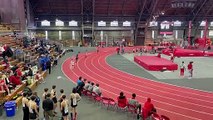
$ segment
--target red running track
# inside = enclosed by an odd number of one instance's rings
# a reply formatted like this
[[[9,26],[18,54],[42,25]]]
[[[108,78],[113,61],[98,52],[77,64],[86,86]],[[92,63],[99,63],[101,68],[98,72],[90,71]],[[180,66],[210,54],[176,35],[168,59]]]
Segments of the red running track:
[[[96,83],[99,83],[101,88],[103,92],[103,96],[110,97],[116,99],[120,92],[123,91],[128,98],[130,98],[132,93],[137,93],[137,99],[143,104],[146,100],[147,96],[148,97],[152,98],[153,103],[157,109],[159,114],[167,115],[172,120],[213,120],[213,93],[196,90],[188,88],[180,87],[143,78],[136,76],[130,74],[119,70],[111,66],[106,62],[106,58],[111,55],[115,53],[115,48],[104,48],[106,49],[101,49],[99,53],[93,52],[89,53],[87,57],[83,54],[80,55],[79,60],[74,69],[70,67],[71,58],[67,58],[62,65],[62,70],[67,77],[75,83],[79,76],[80,76]]]

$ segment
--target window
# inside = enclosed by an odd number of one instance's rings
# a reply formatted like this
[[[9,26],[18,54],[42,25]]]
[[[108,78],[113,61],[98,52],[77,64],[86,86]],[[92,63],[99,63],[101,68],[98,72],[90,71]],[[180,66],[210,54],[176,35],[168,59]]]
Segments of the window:
[[[202,21],[200,24],[200,26],[205,26],[206,25],[206,21]]]
[[[158,26],[158,22],[154,21],[151,21],[149,25],[149,26],[154,27],[154,26]]]
[[[64,22],[60,20],[56,20],[55,25],[58,26],[64,26]]]
[[[69,22],[69,26],[78,26],[78,25],[77,21],[76,21],[73,20]]]
[[[131,22],[127,21],[125,21],[124,23],[123,21],[123,26],[131,26]]]
[[[46,20],[45,20],[41,22],[41,26],[50,26],[50,22]]]
[[[102,21],[99,21],[98,24],[98,26],[106,26],[106,22]]]
[[[179,21],[176,21],[174,22],[174,26],[178,27],[176,26],[181,26],[182,23]]]
[[[118,21],[112,21],[110,24],[110,26],[118,26]]]
[[[210,26],[213,26],[213,22],[212,23],[211,21]]]

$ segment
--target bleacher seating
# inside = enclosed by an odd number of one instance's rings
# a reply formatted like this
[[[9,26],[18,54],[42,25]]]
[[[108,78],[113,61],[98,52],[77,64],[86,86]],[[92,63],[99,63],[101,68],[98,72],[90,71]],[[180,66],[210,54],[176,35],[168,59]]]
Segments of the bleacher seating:
[[[9,36],[0,36],[0,45],[5,45],[5,44],[13,49],[18,48],[22,50],[23,50],[24,53],[29,52],[30,52],[30,60],[29,62],[36,62],[39,55],[40,54],[36,53],[33,48],[29,47],[25,48],[21,46],[23,46],[21,41],[14,40],[14,38]],[[3,103],[4,102],[12,100],[15,100],[18,106],[21,104],[22,96],[17,97],[17,93],[18,95],[26,86],[32,89],[33,91],[38,85],[38,81],[33,80],[31,84],[27,86],[27,83],[24,83],[16,87],[15,90],[12,90],[10,95],[6,95],[5,93],[7,92],[0,92],[0,99]],[[21,68],[21,70],[23,69],[25,64],[26,64],[25,61],[20,61],[20,60],[13,57],[8,58],[9,65],[12,66],[16,65]],[[62,56],[62,54],[55,53],[53,49],[50,50],[50,55],[55,56]],[[47,75],[47,71],[42,71],[40,68],[39,71],[42,77],[45,78]],[[0,66],[0,72],[5,70],[5,68],[1,63]],[[6,26],[0,25],[0,30],[1,28]],[[3,60],[0,60],[0,64],[1,62]],[[35,52],[31,52],[32,51],[34,51]]]

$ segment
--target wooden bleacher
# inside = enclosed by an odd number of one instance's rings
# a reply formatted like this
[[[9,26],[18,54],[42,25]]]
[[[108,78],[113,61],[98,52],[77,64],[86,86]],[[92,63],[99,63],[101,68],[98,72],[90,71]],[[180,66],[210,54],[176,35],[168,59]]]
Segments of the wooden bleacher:
[[[15,41],[13,37],[7,36],[1,37],[0,35],[0,44],[2,45],[6,44],[11,47],[15,48],[16,47],[23,50],[23,52],[29,52],[31,53],[32,59],[32,61],[37,61],[37,57],[40,55],[38,54],[34,51],[35,52],[30,52],[33,51],[33,49],[31,48],[24,48],[19,46],[23,43]],[[0,100],[3,100],[4,102],[12,100],[17,94],[18,93],[22,91],[23,91],[23,90],[26,86],[26,82],[25,84],[23,84],[19,86],[14,90],[14,92],[13,90],[11,95],[7,95],[6,97],[5,93],[0,93]],[[23,62],[19,62],[19,60],[18,59],[14,59],[10,58],[8,59],[10,64],[10,65],[14,66],[15,64],[20,67],[23,68],[23,67],[25,63]],[[39,85],[38,82],[39,81],[34,81],[33,83],[28,86],[27,87],[32,88],[30,89],[35,90],[35,88]],[[51,49],[50,54],[50,55],[55,56],[60,56],[61,58],[62,54],[59,55],[58,53],[54,52],[54,49]],[[21,105],[22,96],[21,96],[16,99],[17,106]],[[47,71],[43,71],[39,70],[41,75],[42,75],[45,79],[47,75]],[[4,66],[0,65],[0,71],[4,70]],[[20,44],[17,44],[18,43]]]

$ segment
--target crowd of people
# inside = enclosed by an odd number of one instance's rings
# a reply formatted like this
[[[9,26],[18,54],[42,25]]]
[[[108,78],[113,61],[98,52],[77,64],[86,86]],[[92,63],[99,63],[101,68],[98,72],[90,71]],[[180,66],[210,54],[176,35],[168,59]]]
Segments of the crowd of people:
[[[61,118],[64,120],[69,120],[69,118],[68,116],[70,112],[70,116],[71,120],[75,120],[75,119],[77,115],[77,110],[76,110],[78,102],[82,99],[81,98],[79,94],[78,95],[76,88],[73,88],[72,92],[70,95],[70,103],[67,97],[64,93],[64,89],[60,89],[60,96],[58,97],[57,98],[56,87],[54,84],[51,89],[50,92],[48,88],[45,88],[41,99],[43,112],[43,116],[45,119],[46,120],[52,120],[55,116],[56,118],[57,114],[56,109],[59,108],[61,112]],[[35,120],[39,118],[40,106],[40,99],[37,95],[36,93],[32,94],[25,92],[24,91],[22,100],[23,116],[23,120],[35,119],[33,120]],[[70,105],[71,109],[69,111],[69,107]]]
[[[40,67],[43,72],[47,69],[48,69],[50,75],[52,66],[58,65],[57,64],[59,58],[59,54],[63,52],[59,47],[58,45],[54,43],[52,44],[44,43],[43,40],[38,41],[32,40],[28,42],[25,41],[27,40],[23,40],[19,47],[17,47],[13,49],[6,45],[0,46],[0,55],[3,59],[1,65],[3,68],[0,73],[0,91],[5,91],[9,96],[10,94],[12,89],[15,89],[16,87],[17,86],[25,83],[30,84],[29,81],[33,79],[37,80],[41,82],[45,83],[44,79],[41,74]],[[27,63],[24,59],[20,58],[21,55],[23,51],[22,49],[22,45],[33,53],[34,52],[39,55],[35,60],[34,62],[28,61]],[[8,61],[11,59],[15,59],[19,61],[20,63],[23,59],[24,65],[16,65],[18,64],[13,65]],[[53,48],[55,53],[59,53],[54,56],[50,55],[50,53]],[[30,55],[28,56],[32,56],[34,55]],[[29,52],[25,53],[28,54]]]

